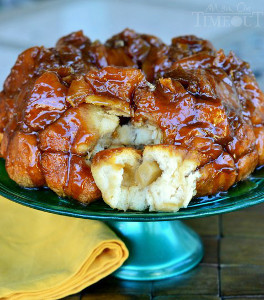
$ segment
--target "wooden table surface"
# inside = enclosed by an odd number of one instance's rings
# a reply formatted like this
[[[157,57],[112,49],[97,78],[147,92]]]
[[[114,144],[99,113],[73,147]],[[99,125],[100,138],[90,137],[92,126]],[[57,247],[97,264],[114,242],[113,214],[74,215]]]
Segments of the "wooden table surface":
[[[205,252],[204,258],[196,268],[182,275],[169,279],[150,282],[138,282],[118,280],[110,276],[89,287],[78,294],[64,298],[64,300],[104,300],[108,299],[119,300],[142,299],[169,300],[174,299],[185,300],[209,300],[232,299],[241,300],[264,299],[264,203],[244,210],[222,215],[204,218],[187,220],[186,223],[201,235],[204,244]]]

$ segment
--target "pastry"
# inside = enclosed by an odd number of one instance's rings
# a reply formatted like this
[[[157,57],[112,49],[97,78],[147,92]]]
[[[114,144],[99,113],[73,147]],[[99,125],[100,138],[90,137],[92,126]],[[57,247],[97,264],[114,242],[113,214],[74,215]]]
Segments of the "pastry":
[[[168,46],[156,37],[126,29],[103,43],[93,42],[80,31],[61,38],[54,48],[34,47],[21,53],[5,82],[3,90],[0,94],[0,156],[5,158],[8,175],[20,185],[29,188],[47,186],[62,197],[70,197],[86,204],[102,199],[113,208],[124,210],[176,211],[187,206],[194,196],[205,196],[228,190],[233,184],[248,177],[256,167],[264,164],[264,97],[248,64],[232,53],[225,55],[223,50],[217,51],[210,42],[193,36],[174,37]]]

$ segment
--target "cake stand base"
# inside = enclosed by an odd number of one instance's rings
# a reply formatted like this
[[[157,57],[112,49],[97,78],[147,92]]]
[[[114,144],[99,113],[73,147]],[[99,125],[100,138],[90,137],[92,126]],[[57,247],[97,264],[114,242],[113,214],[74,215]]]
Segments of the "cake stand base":
[[[203,256],[203,247],[199,237],[195,232],[180,221],[135,222],[115,221],[108,221],[107,223],[125,243],[129,250],[130,254],[127,260],[120,269],[114,273],[114,276],[122,279],[139,281],[164,279],[178,275],[191,269],[199,263]]]

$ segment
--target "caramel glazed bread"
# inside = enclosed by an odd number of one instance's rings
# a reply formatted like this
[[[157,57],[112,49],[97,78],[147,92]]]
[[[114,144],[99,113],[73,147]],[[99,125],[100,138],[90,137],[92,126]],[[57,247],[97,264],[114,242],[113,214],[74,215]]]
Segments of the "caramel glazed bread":
[[[68,196],[86,204],[101,198],[113,208],[124,210],[176,211],[182,207],[186,207],[194,196],[210,195],[227,189],[235,183],[246,178],[258,165],[264,164],[264,102],[263,95],[248,64],[235,56],[232,51],[227,57],[222,50],[217,52],[210,42],[191,36],[183,36],[172,39],[171,45],[167,45],[157,38],[127,29],[102,44],[98,41],[92,42],[80,31],[61,38],[54,48],[34,47],[21,53],[4,84],[4,88],[0,95],[0,121],[1,157],[5,158],[7,172],[11,178],[23,187],[38,187],[47,186],[62,197]]]

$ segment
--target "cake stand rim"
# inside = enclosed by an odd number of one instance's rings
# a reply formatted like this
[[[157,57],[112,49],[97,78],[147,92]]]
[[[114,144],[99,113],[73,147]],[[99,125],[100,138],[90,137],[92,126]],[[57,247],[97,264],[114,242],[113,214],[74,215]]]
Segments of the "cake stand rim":
[[[78,213],[68,210],[64,210],[63,206],[49,207],[43,206],[37,203],[31,203],[16,195],[9,193],[0,187],[0,195],[8,199],[9,200],[27,207],[35,209],[41,211],[69,217],[106,221],[138,222],[139,221],[144,222],[167,221],[171,221],[189,219],[204,217],[227,213],[235,211],[244,209],[264,202],[264,190],[263,192],[263,196],[261,199],[257,199],[243,202],[239,205],[234,205],[230,200],[230,205],[226,206],[219,206],[212,210],[212,208],[206,210],[205,206],[205,209],[198,212],[189,212],[186,215],[182,214],[172,213],[168,213],[162,212],[162,216],[159,215],[159,212],[153,213],[146,212],[139,215],[136,213],[129,213],[129,215],[123,215],[126,213],[122,212],[119,216],[116,215],[119,211],[115,211],[115,215],[112,215],[109,212],[107,213],[87,211],[87,213]]]

